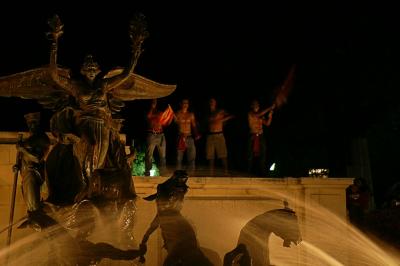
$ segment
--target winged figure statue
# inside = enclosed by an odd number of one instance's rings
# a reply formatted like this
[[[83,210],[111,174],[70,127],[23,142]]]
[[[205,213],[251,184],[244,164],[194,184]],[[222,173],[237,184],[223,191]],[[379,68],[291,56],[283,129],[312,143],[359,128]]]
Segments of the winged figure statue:
[[[110,71],[102,71],[92,55],[87,55],[80,70],[81,77],[73,77],[70,70],[57,64],[58,42],[64,31],[64,26],[57,14],[47,21],[51,30],[46,34],[51,43],[49,65],[42,67],[11,75],[0,77],[0,97],[14,97],[37,100],[42,106],[55,112],[50,121],[51,132],[57,137],[61,139],[67,135],[76,137],[79,142],[74,148],[74,154],[79,162],[83,179],[86,184],[90,183],[95,170],[104,168],[109,150],[113,119],[112,115],[124,108],[124,101],[130,101],[138,99],[151,99],[164,97],[169,95],[175,90],[176,86],[163,84],[156,82],[134,73],[138,60],[143,50],[142,45],[148,34],[145,18],[141,13],[132,19],[129,25],[129,34],[131,41],[132,54],[129,66],[125,68],[115,68]]]

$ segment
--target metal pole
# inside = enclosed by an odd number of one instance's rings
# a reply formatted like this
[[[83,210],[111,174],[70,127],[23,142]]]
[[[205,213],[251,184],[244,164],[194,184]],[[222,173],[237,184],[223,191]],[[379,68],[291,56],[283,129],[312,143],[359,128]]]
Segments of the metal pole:
[[[12,232],[14,216],[15,204],[16,196],[18,181],[18,175],[20,170],[21,164],[21,158],[20,152],[17,151],[16,162],[15,166],[16,164],[17,169],[15,169],[12,194],[9,218],[9,223],[8,232],[7,236],[6,247],[9,247],[11,243]],[[22,134],[18,134],[18,143],[22,142],[23,136]],[[8,263],[8,256],[9,252],[7,252],[6,262],[6,266]]]

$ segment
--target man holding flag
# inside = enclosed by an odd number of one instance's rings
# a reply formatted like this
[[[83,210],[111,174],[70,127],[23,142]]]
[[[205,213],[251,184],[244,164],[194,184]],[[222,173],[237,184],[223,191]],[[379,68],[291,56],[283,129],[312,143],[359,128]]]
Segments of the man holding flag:
[[[147,131],[147,140],[146,138],[147,146],[145,156],[145,176],[150,176],[150,171],[152,167],[152,162],[154,150],[157,146],[160,162],[160,171],[161,173],[165,170],[166,166],[166,141],[165,136],[163,131],[163,127],[168,125],[171,123],[174,116],[174,113],[172,109],[169,105],[165,111],[161,111],[157,110],[157,99],[153,99],[151,103],[151,107],[147,115],[148,128]]]
[[[258,100],[253,100],[251,104],[251,109],[248,113],[248,123],[250,131],[250,136],[248,144],[248,172],[251,173],[253,172],[260,175],[264,176],[267,174],[266,167],[266,145],[263,133],[263,126],[269,127],[272,121],[273,113],[287,103],[287,99],[293,87],[294,78],[294,74],[296,66],[293,65],[282,85],[277,88],[274,93],[274,99],[271,106],[263,110],[260,109],[260,105]],[[255,161],[259,162],[255,165]],[[265,117],[266,113],[269,116]]]

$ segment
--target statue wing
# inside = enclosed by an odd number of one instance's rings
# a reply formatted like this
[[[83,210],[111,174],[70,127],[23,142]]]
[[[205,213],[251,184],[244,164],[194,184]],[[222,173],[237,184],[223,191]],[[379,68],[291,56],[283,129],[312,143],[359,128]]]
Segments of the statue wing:
[[[151,99],[164,97],[169,95],[176,90],[176,85],[172,85],[162,84],[151,80],[139,75],[135,73],[130,73],[126,81],[121,84],[112,90],[113,97],[125,101],[129,101],[139,99]],[[123,72],[123,68],[120,68],[109,71],[103,78],[110,78],[119,74]]]
[[[18,97],[24,99],[33,99],[38,101],[44,108],[53,109],[58,109],[68,104],[71,98],[67,91],[57,86],[50,76],[49,69],[45,67],[35,69],[2,77],[0,77],[0,97]],[[70,79],[69,69],[59,68],[59,75],[66,79]]]

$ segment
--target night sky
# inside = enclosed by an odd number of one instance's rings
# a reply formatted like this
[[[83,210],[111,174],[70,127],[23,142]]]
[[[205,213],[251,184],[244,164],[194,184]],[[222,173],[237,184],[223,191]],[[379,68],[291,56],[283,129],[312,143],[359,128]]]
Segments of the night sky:
[[[246,157],[244,152],[248,134],[246,117],[250,101],[257,97],[265,108],[271,103],[273,90],[282,83],[292,64],[297,64],[295,84],[286,104],[274,114],[274,119],[267,133],[268,163],[277,162],[279,176],[306,176],[308,168],[329,167],[332,176],[349,176],[348,168],[354,166],[359,153],[354,149],[354,143],[361,139],[365,140],[368,146],[373,183],[377,196],[382,199],[386,190],[398,180],[397,168],[400,148],[399,133],[400,123],[399,84],[399,17],[394,7],[381,4],[356,4],[333,2],[308,5],[301,3],[293,4],[286,1],[270,1],[232,3],[192,2],[182,5],[168,5],[150,2],[145,5],[132,1],[120,2],[112,1],[106,5],[95,2],[90,6],[82,6],[76,3],[52,5],[3,7],[0,18],[1,46],[0,76],[12,74],[48,64],[49,44],[44,33],[48,30],[47,19],[57,12],[65,26],[64,33],[59,42],[59,63],[77,72],[85,55],[91,52],[103,69],[128,65],[130,57],[128,22],[135,12],[142,12],[147,18],[150,36],[144,43],[144,51],[135,72],[162,83],[177,84],[177,91],[160,101],[161,108],[170,103],[176,110],[181,97],[188,97],[201,126],[209,96],[216,96],[220,106],[237,117],[225,126],[230,163],[240,170]],[[48,128],[48,119],[52,113],[33,101],[14,98],[0,98],[2,114],[0,129],[8,131],[26,130],[22,114],[33,111],[43,111],[44,127]],[[144,138],[145,114],[149,101],[133,101],[128,103],[120,115],[127,120],[122,132],[139,144]],[[170,164],[174,159],[175,127],[166,128]],[[204,163],[204,138],[198,144],[198,164]]]

